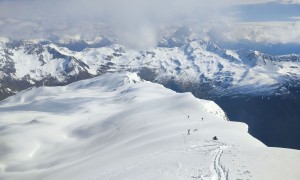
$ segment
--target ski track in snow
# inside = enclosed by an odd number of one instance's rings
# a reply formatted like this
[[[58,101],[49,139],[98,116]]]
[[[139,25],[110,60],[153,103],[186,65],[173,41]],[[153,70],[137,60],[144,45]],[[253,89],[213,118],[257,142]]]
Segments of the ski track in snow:
[[[214,141],[206,141],[206,143],[202,144],[188,146],[191,151],[188,152],[193,153],[198,152],[202,152],[206,154],[210,154],[211,158],[209,158],[211,163],[210,162],[209,169],[198,169],[199,171],[196,175],[192,175],[190,176],[194,179],[209,180],[228,180],[229,178],[229,169],[225,167],[224,163],[224,161],[222,165],[221,160],[223,156],[224,151],[231,147],[231,145],[226,144],[222,142]]]
[[[224,165],[221,164],[220,160],[224,151],[230,147],[229,145],[220,145],[215,151],[217,152],[214,154],[213,161],[213,168],[211,168],[212,174],[211,180],[227,180],[228,178],[228,170],[226,170]]]

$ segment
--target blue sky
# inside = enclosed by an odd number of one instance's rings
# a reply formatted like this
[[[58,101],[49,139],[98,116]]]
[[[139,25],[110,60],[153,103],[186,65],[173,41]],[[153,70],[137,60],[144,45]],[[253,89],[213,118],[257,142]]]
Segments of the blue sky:
[[[238,18],[242,21],[250,21],[254,22],[261,21],[296,21],[298,20],[292,17],[300,17],[300,4],[287,4],[272,2],[271,3],[251,4],[238,6],[237,9],[239,11]]]

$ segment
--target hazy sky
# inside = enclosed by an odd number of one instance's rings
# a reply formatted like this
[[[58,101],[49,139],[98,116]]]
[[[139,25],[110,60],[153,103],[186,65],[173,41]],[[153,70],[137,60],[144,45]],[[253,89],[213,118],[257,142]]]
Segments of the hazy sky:
[[[100,34],[114,34],[122,42],[130,45],[143,46],[154,46],[158,38],[162,32],[167,31],[167,27],[185,25],[190,26],[198,31],[199,35],[206,39],[217,39],[229,41],[237,41],[244,39],[259,42],[283,43],[300,42],[300,0],[187,0],[0,0],[0,36],[9,37],[15,39],[22,39],[43,38],[41,39],[61,38],[69,36],[74,36],[91,39]]]

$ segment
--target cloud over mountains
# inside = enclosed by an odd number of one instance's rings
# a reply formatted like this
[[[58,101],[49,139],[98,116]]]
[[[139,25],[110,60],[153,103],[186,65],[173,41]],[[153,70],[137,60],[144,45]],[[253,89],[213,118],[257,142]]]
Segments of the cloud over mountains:
[[[296,0],[251,0],[247,1],[229,0],[212,0],[208,1],[204,0],[114,0],[54,0],[50,1],[42,0],[0,0],[0,35],[14,39],[30,39],[34,38],[47,39],[58,39],[64,37],[76,36],[82,38],[93,38],[98,35],[103,34],[116,37],[120,42],[132,47],[145,48],[155,46],[158,38],[166,29],[170,27],[186,25],[195,30],[199,35],[206,39],[211,39],[222,38],[221,40],[237,41],[244,38],[256,41],[267,41],[284,43],[295,41],[300,33],[294,32],[291,37],[279,38],[284,31],[298,27],[297,13],[292,17],[294,24],[288,22],[278,23],[276,19],[265,23],[267,28],[262,28],[262,23],[255,24],[255,22],[247,23],[243,23],[243,17],[248,16],[251,20],[251,14],[245,14],[240,10],[240,6],[248,6],[255,4],[269,5],[271,9],[273,4],[279,4],[283,6],[292,5],[297,7],[300,1]],[[258,12],[263,17],[265,12]],[[274,38],[280,34],[278,39]]]

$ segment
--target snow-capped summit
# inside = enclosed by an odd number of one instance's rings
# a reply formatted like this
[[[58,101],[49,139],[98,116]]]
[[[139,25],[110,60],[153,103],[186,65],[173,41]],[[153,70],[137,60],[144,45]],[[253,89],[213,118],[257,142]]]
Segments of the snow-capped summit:
[[[247,133],[248,128],[246,124],[227,121],[225,113],[214,102],[195,98],[191,93],[185,93],[179,94],[158,84],[140,80],[137,74],[125,72],[105,75],[59,87],[42,87],[29,89],[8,98],[0,103],[0,147],[1,151],[0,172],[0,179],[14,180],[21,179],[46,179],[136,179],[297,179],[300,175],[298,169],[298,163],[300,159],[300,151],[267,147]]]

